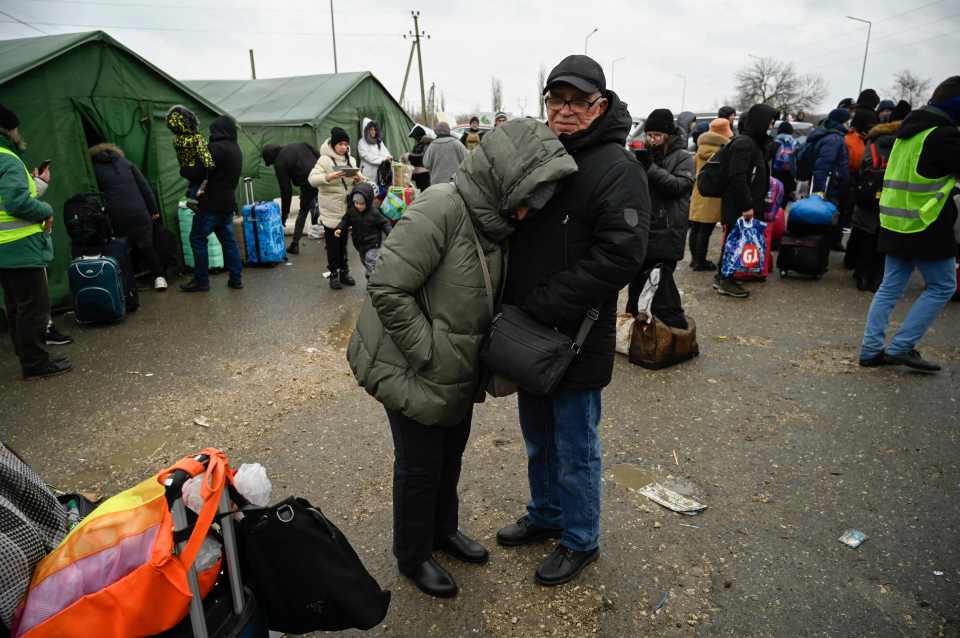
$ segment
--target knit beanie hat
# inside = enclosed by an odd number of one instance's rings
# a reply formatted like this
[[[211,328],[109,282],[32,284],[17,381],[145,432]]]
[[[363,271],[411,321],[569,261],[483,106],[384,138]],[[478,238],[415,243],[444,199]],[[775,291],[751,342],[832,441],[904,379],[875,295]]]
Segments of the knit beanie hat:
[[[333,127],[331,131],[330,141],[330,145],[334,147],[341,142],[345,142],[349,143],[350,139],[348,133],[343,129],[339,127]]]
[[[952,76],[941,83],[935,90],[929,104],[946,112],[952,117],[955,123],[960,122],[960,76]]]
[[[725,117],[718,117],[710,122],[709,127],[709,131],[723,136],[728,139],[733,137],[733,133],[729,119]]]
[[[880,102],[876,109],[878,112],[883,111],[893,111],[896,105],[893,100],[885,99]]]
[[[862,133],[866,133],[874,126],[878,123],[878,116],[875,111],[864,108],[857,108],[852,119],[851,127],[858,132]]]
[[[843,98],[838,104],[837,108],[849,109],[855,106],[853,98]]]
[[[866,108],[871,110],[875,110],[880,102],[879,94],[873,89],[865,89],[860,94],[855,104],[860,107]]]
[[[16,114],[4,106],[0,104],[0,127],[9,131],[18,128],[20,122]]]
[[[676,134],[676,127],[673,114],[669,109],[655,109],[649,115],[645,122],[644,127],[644,132],[658,132],[672,135]]]
[[[777,130],[778,134],[794,134],[794,129],[792,125],[791,125],[789,121],[783,121],[779,126]]]
[[[904,100],[900,100],[891,113],[889,121],[894,122],[901,121],[906,118],[912,109],[912,105],[908,102]]]
[[[830,112],[827,119],[838,124],[844,124],[850,117],[849,111],[844,108],[837,108]]]

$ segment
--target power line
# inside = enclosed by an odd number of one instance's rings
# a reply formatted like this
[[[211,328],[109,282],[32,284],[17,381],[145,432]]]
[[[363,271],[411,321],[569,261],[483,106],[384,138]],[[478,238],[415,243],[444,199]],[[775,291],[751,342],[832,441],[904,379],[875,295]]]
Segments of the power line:
[[[205,6],[178,4],[139,3],[131,2],[100,0],[102,1],[82,0],[29,0],[32,2],[55,3],[60,4],[71,4],[87,6],[115,6],[145,8],[160,9],[225,10],[235,11],[239,8],[260,8],[259,6],[253,5],[213,6]]]
[[[913,47],[934,39],[949,35],[953,35],[953,31],[949,31],[939,33],[908,43],[887,47],[882,51],[871,57],[881,57],[901,49]],[[843,58],[839,60],[834,60],[811,68],[810,70],[815,70],[820,68],[824,68],[828,66],[834,66],[839,62],[849,61],[859,59],[859,56],[853,57]]]
[[[224,33],[223,29],[184,28],[180,27],[154,27],[90,24],[82,24],[47,22],[37,22],[33,23],[46,26],[69,27],[100,29],[133,30],[202,33]],[[248,31],[231,29],[229,33],[238,33],[248,35],[281,35],[329,38],[331,34],[316,32],[274,31]],[[340,33],[339,36],[354,37],[401,37],[396,33]],[[0,20],[0,23],[6,23],[11,24],[18,23],[37,28],[4,13],[13,20]],[[42,33],[47,34],[46,32],[36,29]]]
[[[41,33],[45,35],[49,35],[48,33],[31,24],[17,18],[3,11],[0,11],[0,15],[1,14],[9,18],[14,22],[11,23],[18,23],[24,25]]]

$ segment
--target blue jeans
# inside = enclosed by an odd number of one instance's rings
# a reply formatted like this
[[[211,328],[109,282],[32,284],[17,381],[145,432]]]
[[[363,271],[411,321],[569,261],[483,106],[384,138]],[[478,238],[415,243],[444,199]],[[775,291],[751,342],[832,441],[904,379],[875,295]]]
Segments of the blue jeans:
[[[955,292],[957,287],[955,258],[933,261],[921,260],[909,260],[887,255],[885,262],[884,277],[881,286],[875,294],[868,315],[860,355],[864,359],[878,355],[884,348],[885,332],[893,309],[902,296],[914,269],[919,269],[926,284],[926,289],[915,302],[899,330],[894,336],[885,351],[892,355],[903,355],[911,352]]]
[[[226,214],[201,211],[194,216],[190,236],[190,242],[195,262],[193,278],[199,284],[209,284],[207,238],[211,233],[215,233],[223,249],[225,265],[230,274],[230,281],[240,282],[242,274],[242,263],[239,250],[235,240],[233,225],[232,214]]]
[[[560,544],[577,551],[593,550],[599,544],[601,497],[601,447],[598,430],[601,410],[601,390],[559,392],[549,397],[534,396],[521,391],[518,397],[519,417],[528,455],[528,475],[531,497],[527,508],[530,521],[539,527],[563,530]]]

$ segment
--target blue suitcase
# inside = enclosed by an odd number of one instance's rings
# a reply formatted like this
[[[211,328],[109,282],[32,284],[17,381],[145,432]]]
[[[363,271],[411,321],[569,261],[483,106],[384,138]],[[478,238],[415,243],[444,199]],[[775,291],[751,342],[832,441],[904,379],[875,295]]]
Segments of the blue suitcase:
[[[274,202],[255,202],[253,195],[252,178],[243,178],[247,204],[242,208],[243,226],[243,233],[246,257],[246,263],[250,265],[274,265],[285,261],[286,257],[285,239],[280,207]]]
[[[93,257],[81,257],[73,260],[69,268],[69,280],[76,320],[79,324],[108,323],[122,320],[126,313],[125,292],[122,272],[118,261],[112,257],[97,256]]]

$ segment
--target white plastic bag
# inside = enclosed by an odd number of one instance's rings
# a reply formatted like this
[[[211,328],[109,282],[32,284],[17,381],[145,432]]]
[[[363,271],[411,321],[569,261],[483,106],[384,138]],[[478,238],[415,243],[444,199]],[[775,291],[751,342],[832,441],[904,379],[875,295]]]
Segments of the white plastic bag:
[[[253,505],[260,507],[265,507],[269,505],[272,491],[272,484],[268,477],[264,466],[258,463],[242,464],[235,474],[234,483],[238,491]],[[201,490],[203,475],[189,479],[185,482],[182,489],[182,496],[185,505],[198,514],[203,506],[203,500],[201,496]]]
[[[618,313],[616,320],[616,352],[626,356],[629,355],[629,351],[634,325],[636,320],[630,313]]]

